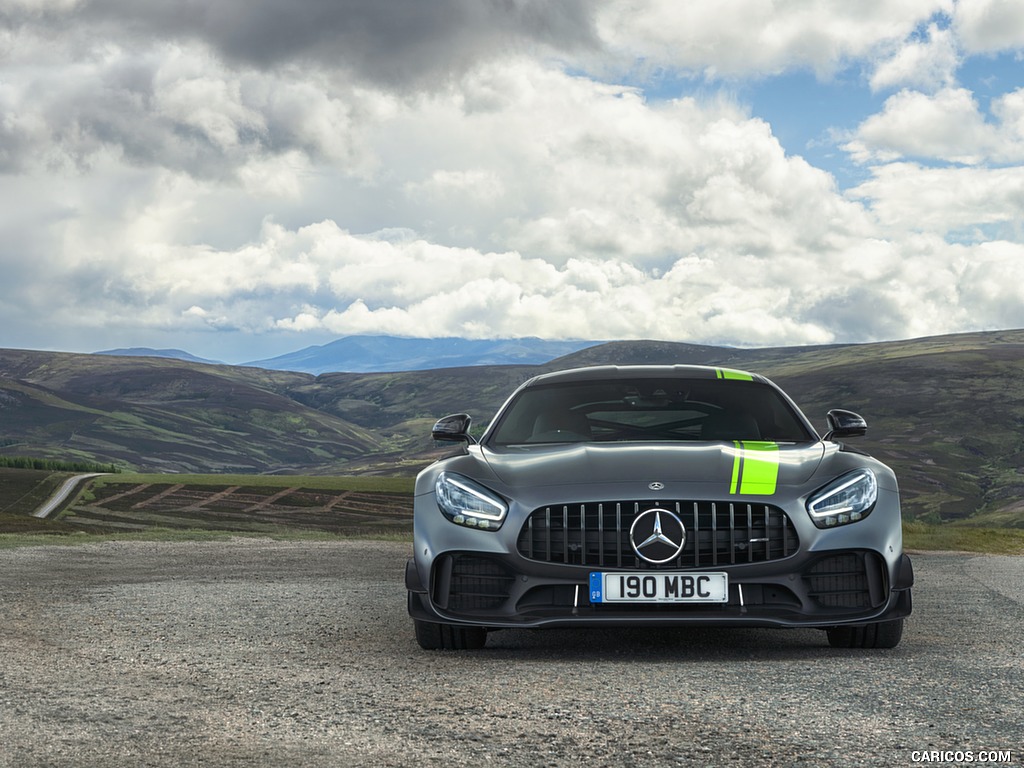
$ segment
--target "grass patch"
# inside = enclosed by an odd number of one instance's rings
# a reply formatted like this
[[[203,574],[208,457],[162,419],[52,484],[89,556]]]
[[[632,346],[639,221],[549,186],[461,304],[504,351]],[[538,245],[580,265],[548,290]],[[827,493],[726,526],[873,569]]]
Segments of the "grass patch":
[[[95,479],[94,485],[100,487],[110,484],[181,484],[191,486],[239,486],[259,488],[301,488],[328,491],[348,491],[390,493],[412,493],[414,488],[414,477],[364,476],[321,476],[226,474],[164,474],[122,473]]]
[[[348,540],[363,540],[412,543],[411,533],[400,533],[384,531],[371,531],[348,533],[341,535],[318,531],[280,529],[256,532],[236,531],[218,531],[203,529],[177,529],[151,528],[141,532],[95,534],[79,531],[61,534],[20,533],[0,533],[0,550],[32,546],[73,546],[110,541],[175,542],[222,542],[234,539],[267,539],[275,541],[293,541],[324,542]]]
[[[76,530],[73,526],[54,520],[36,518],[30,515],[0,513],[0,532],[4,533],[41,535],[49,537],[71,533]]]
[[[1008,555],[1024,555],[1024,530],[1012,529],[983,528],[945,524],[933,525],[918,521],[905,521],[903,525],[904,545],[907,550],[934,551],[958,551]]]

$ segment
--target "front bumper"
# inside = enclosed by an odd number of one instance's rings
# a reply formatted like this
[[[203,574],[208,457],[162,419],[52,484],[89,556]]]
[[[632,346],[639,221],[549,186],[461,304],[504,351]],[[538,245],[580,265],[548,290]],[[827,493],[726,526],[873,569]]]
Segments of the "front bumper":
[[[495,628],[592,626],[663,625],[822,627],[875,623],[909,616],[912,608],[911,589],[914,579],[910,559],[904,554],[888,559],[870,548],[808,552],[772,562],[701,569],[728,573],[729,586],[728,602],[716,604],[610,604],[589,602],[589,575],[593,567],[542,564],[510,554],[450,551],[434,557],[425,584],[415,560],[410,559],[406,571],[410,616],[424,621]]]
[[[414,515],[414,552],[406,573],[410,616],[421,621],[492,628],[645,625],[684,625],[820,627],[866,624],[902,618],[911,613],[912,566],[903,552],[899,499],[894,480],[875,467],[881,482],[874,510],[860,522],[820,529],[806,512],[807,498],[831,478],[849,470],[860,457],[842,453],[843,466],[830,465],[821,481],[810,479],[797,486],[779,486],[771,497],[731,495],[723,499],[719,482],[671,482],[653,499],[645,476],[636,482],[504,487],[491,479],[488,486],[509,501],[510,509],[500,530],[478,530],[448,521],[437,508],[432,471],[420,477]],[[646,572],[660,573],[722,572],[728,575],[728,600],[724,603],[606,604],[590,602],[590,572]],[[653,508],[669,510],[686,528],[685,545],[675,560],[662,565],[640,562],[628,539],[637,515]]]

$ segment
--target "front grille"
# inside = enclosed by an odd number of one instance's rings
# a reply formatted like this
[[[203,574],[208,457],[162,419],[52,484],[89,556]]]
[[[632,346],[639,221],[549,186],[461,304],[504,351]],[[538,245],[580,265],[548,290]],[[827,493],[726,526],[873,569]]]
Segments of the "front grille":
[[[654,501],[611,501],[540,507],[530,514],[519,535],[517,545],[520,554],[530,560],[571,565],[624,568],[696,568],[771,561],[791,556],[798,550],[799,542],[793,524],[782,510],[772,505],[746,503],[696,501],[658,502]],[[640,558],[630,545],[630,529],[638,514],[654,507],[675,512],[686,528],[686,543],[679,556],[668,562],[655,566]]]
[[[826,557],[818,561],[805,572],[804,578],[807,582],[809,595],[820,607],[853,609],[878,607],[885,600],[885,577],[884,564],[876,554],[869,552],[852,552]]]
[[[515,576],[499,562],[490,558],[459,554],[451,554],[438,559],[435,573],[434,598],[439,605],[453,611],[487,610],[496,608],[507,600]]]

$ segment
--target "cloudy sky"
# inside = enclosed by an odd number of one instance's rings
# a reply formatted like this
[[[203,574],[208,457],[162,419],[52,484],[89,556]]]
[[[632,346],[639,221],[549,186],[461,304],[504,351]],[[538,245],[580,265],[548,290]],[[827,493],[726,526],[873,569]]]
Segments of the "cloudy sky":
[[[0,0],[0,347],[89,351],[124,346],[176,347],[232,363],[262,358],[352,334],[613,339],[650,338],[743,346],[860,342],[1024,325],[1024,2],[1009,0],[455,0]]]

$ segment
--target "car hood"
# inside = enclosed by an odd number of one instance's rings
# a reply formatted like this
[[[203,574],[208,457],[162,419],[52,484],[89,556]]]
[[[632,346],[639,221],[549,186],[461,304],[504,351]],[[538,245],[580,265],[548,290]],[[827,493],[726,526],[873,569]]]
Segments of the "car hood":
[[[605,483],[661,483],[665,486],[680,483],[723,483],[727,489],[733,483],[742,483],[744,468],[750,481],[767,473],[778,486],[791,486],[806,483],[821,463],[825,450],[824,443],[784,444],[757,442],[717,442],[684,444],[571,444],[483,449],[482,456],[498,479],[510,488]]]

